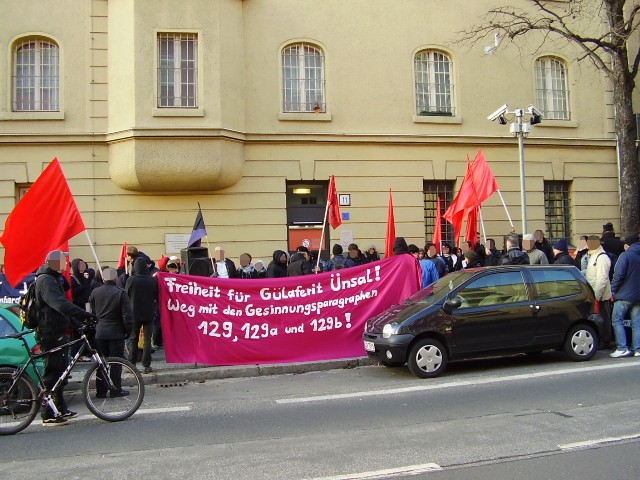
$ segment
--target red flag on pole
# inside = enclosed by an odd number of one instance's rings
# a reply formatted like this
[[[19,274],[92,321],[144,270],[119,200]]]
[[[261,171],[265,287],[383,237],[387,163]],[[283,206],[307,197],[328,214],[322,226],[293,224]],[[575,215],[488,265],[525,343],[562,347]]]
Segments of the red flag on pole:
[[[393,245],[396,239],[395,224],[394,211],[392,193],[391,188],[389,191],[389,200],[388,209],[387,224],[385,250],[385,257],[389,257],[393,255]]]
[[[459,239],[461,232],[466,209],[473,205],[473,200],[476,196],[473,188],[473,184],[471,167],[471,163],[468,161],[466,173],[459,191],[458,193],[444,214],[443,217],[452,224],[455,235],[455,240],[456,246],[459,242]]]
[[[339,205],[339,201],[336,188],[334,175],[333,174],[330,178],[328,197],[327,201],[328,205],[328,220],[332,228],[335,229],[342,224],[342,220]]]
[[[441,206],[439,194],[437,196],[437,204],[435,218],[435,223],[433,237],[433,243],[435,244],[436,252],[440,253],[441,248],[442,236],[441,222],[442,224],[441,210]]]
[[[86,229],[57,158],[54,158],[7,217],[4,231],[0,239],[5,248],[5,265],[7,279],[12,286],[43,264],[48,252],[58,248],[65,242]]]
[[[479,206],[476,206],[469,209],[467,219],[467,225],[465,237],[467,241],[471,242],[471,248],[474,249],[477,243],[478,223]]]
[[[69,242],[67,241],[57,248],[61,251],[65,252],[66,260],[66,268],[62,275],[66,280],[70,288],[64,292],[67,299],[71,302],[73,301],[71,283],[71,264],[69,254]]]
[[[500,188],[499,187],[492,172],[482,151],[479,150],[472,165],[472,171],[473,187],[475,191],[477,205],[481,204]]]
[[[122,246],[117,267],[118,269],[127,267],[126,266],[126,262],[127,256],[126,252],[127,250],[127,244],[125,241]]]

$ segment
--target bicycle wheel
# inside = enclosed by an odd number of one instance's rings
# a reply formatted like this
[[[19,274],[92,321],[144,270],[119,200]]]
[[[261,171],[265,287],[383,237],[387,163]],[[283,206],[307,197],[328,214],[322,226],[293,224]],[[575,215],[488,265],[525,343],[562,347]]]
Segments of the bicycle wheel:
[[[114,386],[111,390],[107,387],[107,383],[103,379],[103,373],[101,367],[97,364],[92,365],[85,375],[83,382],[83,395],[85,404],[94,415],[104,420],[114,422],[125,420],[135,413],[142,403],[144,396],[144,383],[141,375],[134,365],[126,359],[115,357],[104,358],[106,371]]]
[[[9,435],[17,433],[29,426],[36,416],[39,410],[39,405],[37,388],[31,379],[25,374],[18,378],[13,389],[9,390],[13,383],[13,374],[15,370],[9,367],[0,368],[0,435]]]

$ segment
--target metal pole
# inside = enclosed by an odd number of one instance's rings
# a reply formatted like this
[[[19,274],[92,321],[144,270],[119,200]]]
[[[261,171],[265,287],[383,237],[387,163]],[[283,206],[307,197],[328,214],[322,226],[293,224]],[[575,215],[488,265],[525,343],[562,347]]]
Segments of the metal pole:
[[[516,114],[518,123],[516,134],[518,138],[519,152],[520,180],[521,198],[522,232],[523,235],[527,233],[526,197],[525,173],[524,152],[524,141],[523,118],[523,113],[520,109]]]

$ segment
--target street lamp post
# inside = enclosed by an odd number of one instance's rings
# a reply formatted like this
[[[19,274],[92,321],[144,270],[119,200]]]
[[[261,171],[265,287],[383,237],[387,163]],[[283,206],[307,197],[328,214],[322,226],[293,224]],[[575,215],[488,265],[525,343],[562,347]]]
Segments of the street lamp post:
[[[524,154],[524,138],[530,133],[532,125],[541,123],[542,119],[542,114],[533,105],[529,105],[526,110],[518,107],[510,112],[509,107],[506,103],[487,118],[492,121],[498,120],[501,125],[510,124],[510,131],[512,135],[518,138],[519,156],[519,167],[520,179],[522,232],[523,235],[527,233],[526,192],[526,184]]]

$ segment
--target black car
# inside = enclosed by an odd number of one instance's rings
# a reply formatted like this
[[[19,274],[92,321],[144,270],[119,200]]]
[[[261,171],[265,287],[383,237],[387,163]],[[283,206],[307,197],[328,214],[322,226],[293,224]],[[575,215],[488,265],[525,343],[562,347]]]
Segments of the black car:
[[[438,376],[444,371],[450,359],[529,352],[539,352],[549,349],[563,349],[572,360],[583,361],[591,359],[596,353],[604,324],[601,316],[593,313],[595,300],[593,290],[578,269],[572,266],[549,265],[513,266],[477,268],[452,273],[418,292],[401,304],[392,307],[367,321],[363,337],[365,349],[370,357],[389,367],[408,364],[410,371],[418,377],[427,378]]]

